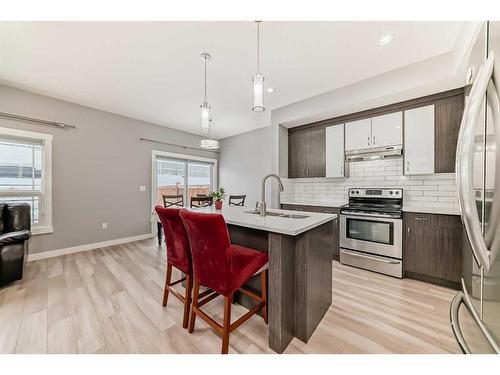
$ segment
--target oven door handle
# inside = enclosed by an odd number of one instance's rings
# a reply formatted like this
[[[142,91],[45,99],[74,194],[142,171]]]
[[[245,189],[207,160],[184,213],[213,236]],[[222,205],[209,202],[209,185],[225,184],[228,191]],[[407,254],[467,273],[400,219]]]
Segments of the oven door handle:
[[[375,257],[359,253],[343,249],[341,249],[342,252],[346,254],[354,256],[368,259],[384,263],[389,264],[400,264],[400,261],[384,259],[379,257]]]
[[[384,219],[388,221],[389,222],[394,222],[401,219],[400,217],[390,216],[383,216],[375,214],[354,214],[356,213],[342,214],[341,212],[341,217],[348,218],[358,219],[362,218],[366,218],[366,220],[370,221],[370,219]]]

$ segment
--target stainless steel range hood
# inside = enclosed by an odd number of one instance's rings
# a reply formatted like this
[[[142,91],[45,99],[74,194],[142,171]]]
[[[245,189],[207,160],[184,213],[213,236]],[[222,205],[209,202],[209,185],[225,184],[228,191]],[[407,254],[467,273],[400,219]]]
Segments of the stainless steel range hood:
[[[346,151],[345,155],[346,157],[346,161],[352,162],[361,161],[377,160],[381,159],[390,158],[398,158],[402,156],[403,152],[403,145],[396,145],[394,146],[388,146],[373,148],[356,150]]]

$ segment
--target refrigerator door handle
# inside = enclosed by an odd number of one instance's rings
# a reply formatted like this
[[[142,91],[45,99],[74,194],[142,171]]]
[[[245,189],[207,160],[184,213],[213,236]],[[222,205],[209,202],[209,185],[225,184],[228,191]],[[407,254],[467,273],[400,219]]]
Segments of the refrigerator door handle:
[[[494,188],[492,203],[490,213],[489,224],[485,234],[485,238],[486,246],[490,249],[489,260],[490,265],[494,263],[500,247],[500,236],[497,234],[500,233],[500,173],[495,173]],[[499,77],[494,69],[493,74],[493,78],[490,82],[488,87],[487,96],[488,103],[491,110],[494,129],[494,138],[496,150],[495,161],[496,169],[500,164],[500,103],[498,90],[495,86],[495,78]]]
[[[500,354],[500,348],[490,332],[483,322],[480,318],[470,298],[467,288],[463,279],[462,280],[462,286],[463,300],[465,305],[473,317],[489,344],[497,354]]]
[[[479,316],[472,303],[464,281],[462,278],[462,290],[454,297],[450,306],[450,320],[453,333],[460,348],[464,354],[470,354],[472,353],[466,342],[461,330],[459,322],[459,310],[462,303],[465,305],[483,334],[489,344],[497,354],[500,354],[500,348],[491,334]]]
[[[465,354],[470,354],[472,353],[466,342],[461,330],[459,322],[459,310],[462,303],[464,303],[464,294],[461,290],[453,299],[450,306],[450,321],[452,330],[458,344],[461,350]]]
[[[491,51],[488,57],[479,70],[476,80],[472,86],[468,102],[465,108],[461,124],[457,146],[457,158],[456,162],[457,180],[457,192],[462,221],[475,258],[480,266],[487,272],[490,267],[490,253],[484,239],[478,214],[475,198],[473,180],[473,162],[475,138],[475,125],[481,111],[482,103],[492,76],[494,63],[494,53]]]

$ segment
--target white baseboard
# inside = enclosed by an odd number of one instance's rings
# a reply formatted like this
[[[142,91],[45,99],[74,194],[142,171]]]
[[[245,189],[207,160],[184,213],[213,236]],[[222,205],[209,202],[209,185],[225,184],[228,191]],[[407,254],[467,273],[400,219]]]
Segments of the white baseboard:
[[[99,248],[122,244],[125,243],[142,240],[154,237],[154,234],[145,234],[136,236],[117,239],[96,243],[87,244],[66,248],[42,252],[28,255],[28,262],[33,261],[49,258],[70,254],[87,251]]]

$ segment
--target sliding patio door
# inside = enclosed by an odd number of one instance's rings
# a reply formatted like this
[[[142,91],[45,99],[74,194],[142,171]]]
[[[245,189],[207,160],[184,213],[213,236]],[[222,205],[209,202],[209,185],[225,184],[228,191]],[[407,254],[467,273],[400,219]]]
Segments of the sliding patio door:
[[[154,205],[158,204],[163,205],[163,195],[182,195],[184,198],[184,205],[189,207],[191,197],[202,195],[207,195],[214,190],[215,182],[216,160],[201,158],[186,158],[171,156],[167,153],[153,152],[153,177]]]
[[[187,183],[186,182],[186,161],[163,158],[156,158],[156,199],[155,204],[159,204],[163,205],[163,195],[185,195]]]
[[[194,196],[201,195],[208,195],[212,191],[213,181],[213,164],[191,161],[187,161],[187,168],[188,171],[187,176],[187,198],[186,202],[190,203],[190,198]]]

